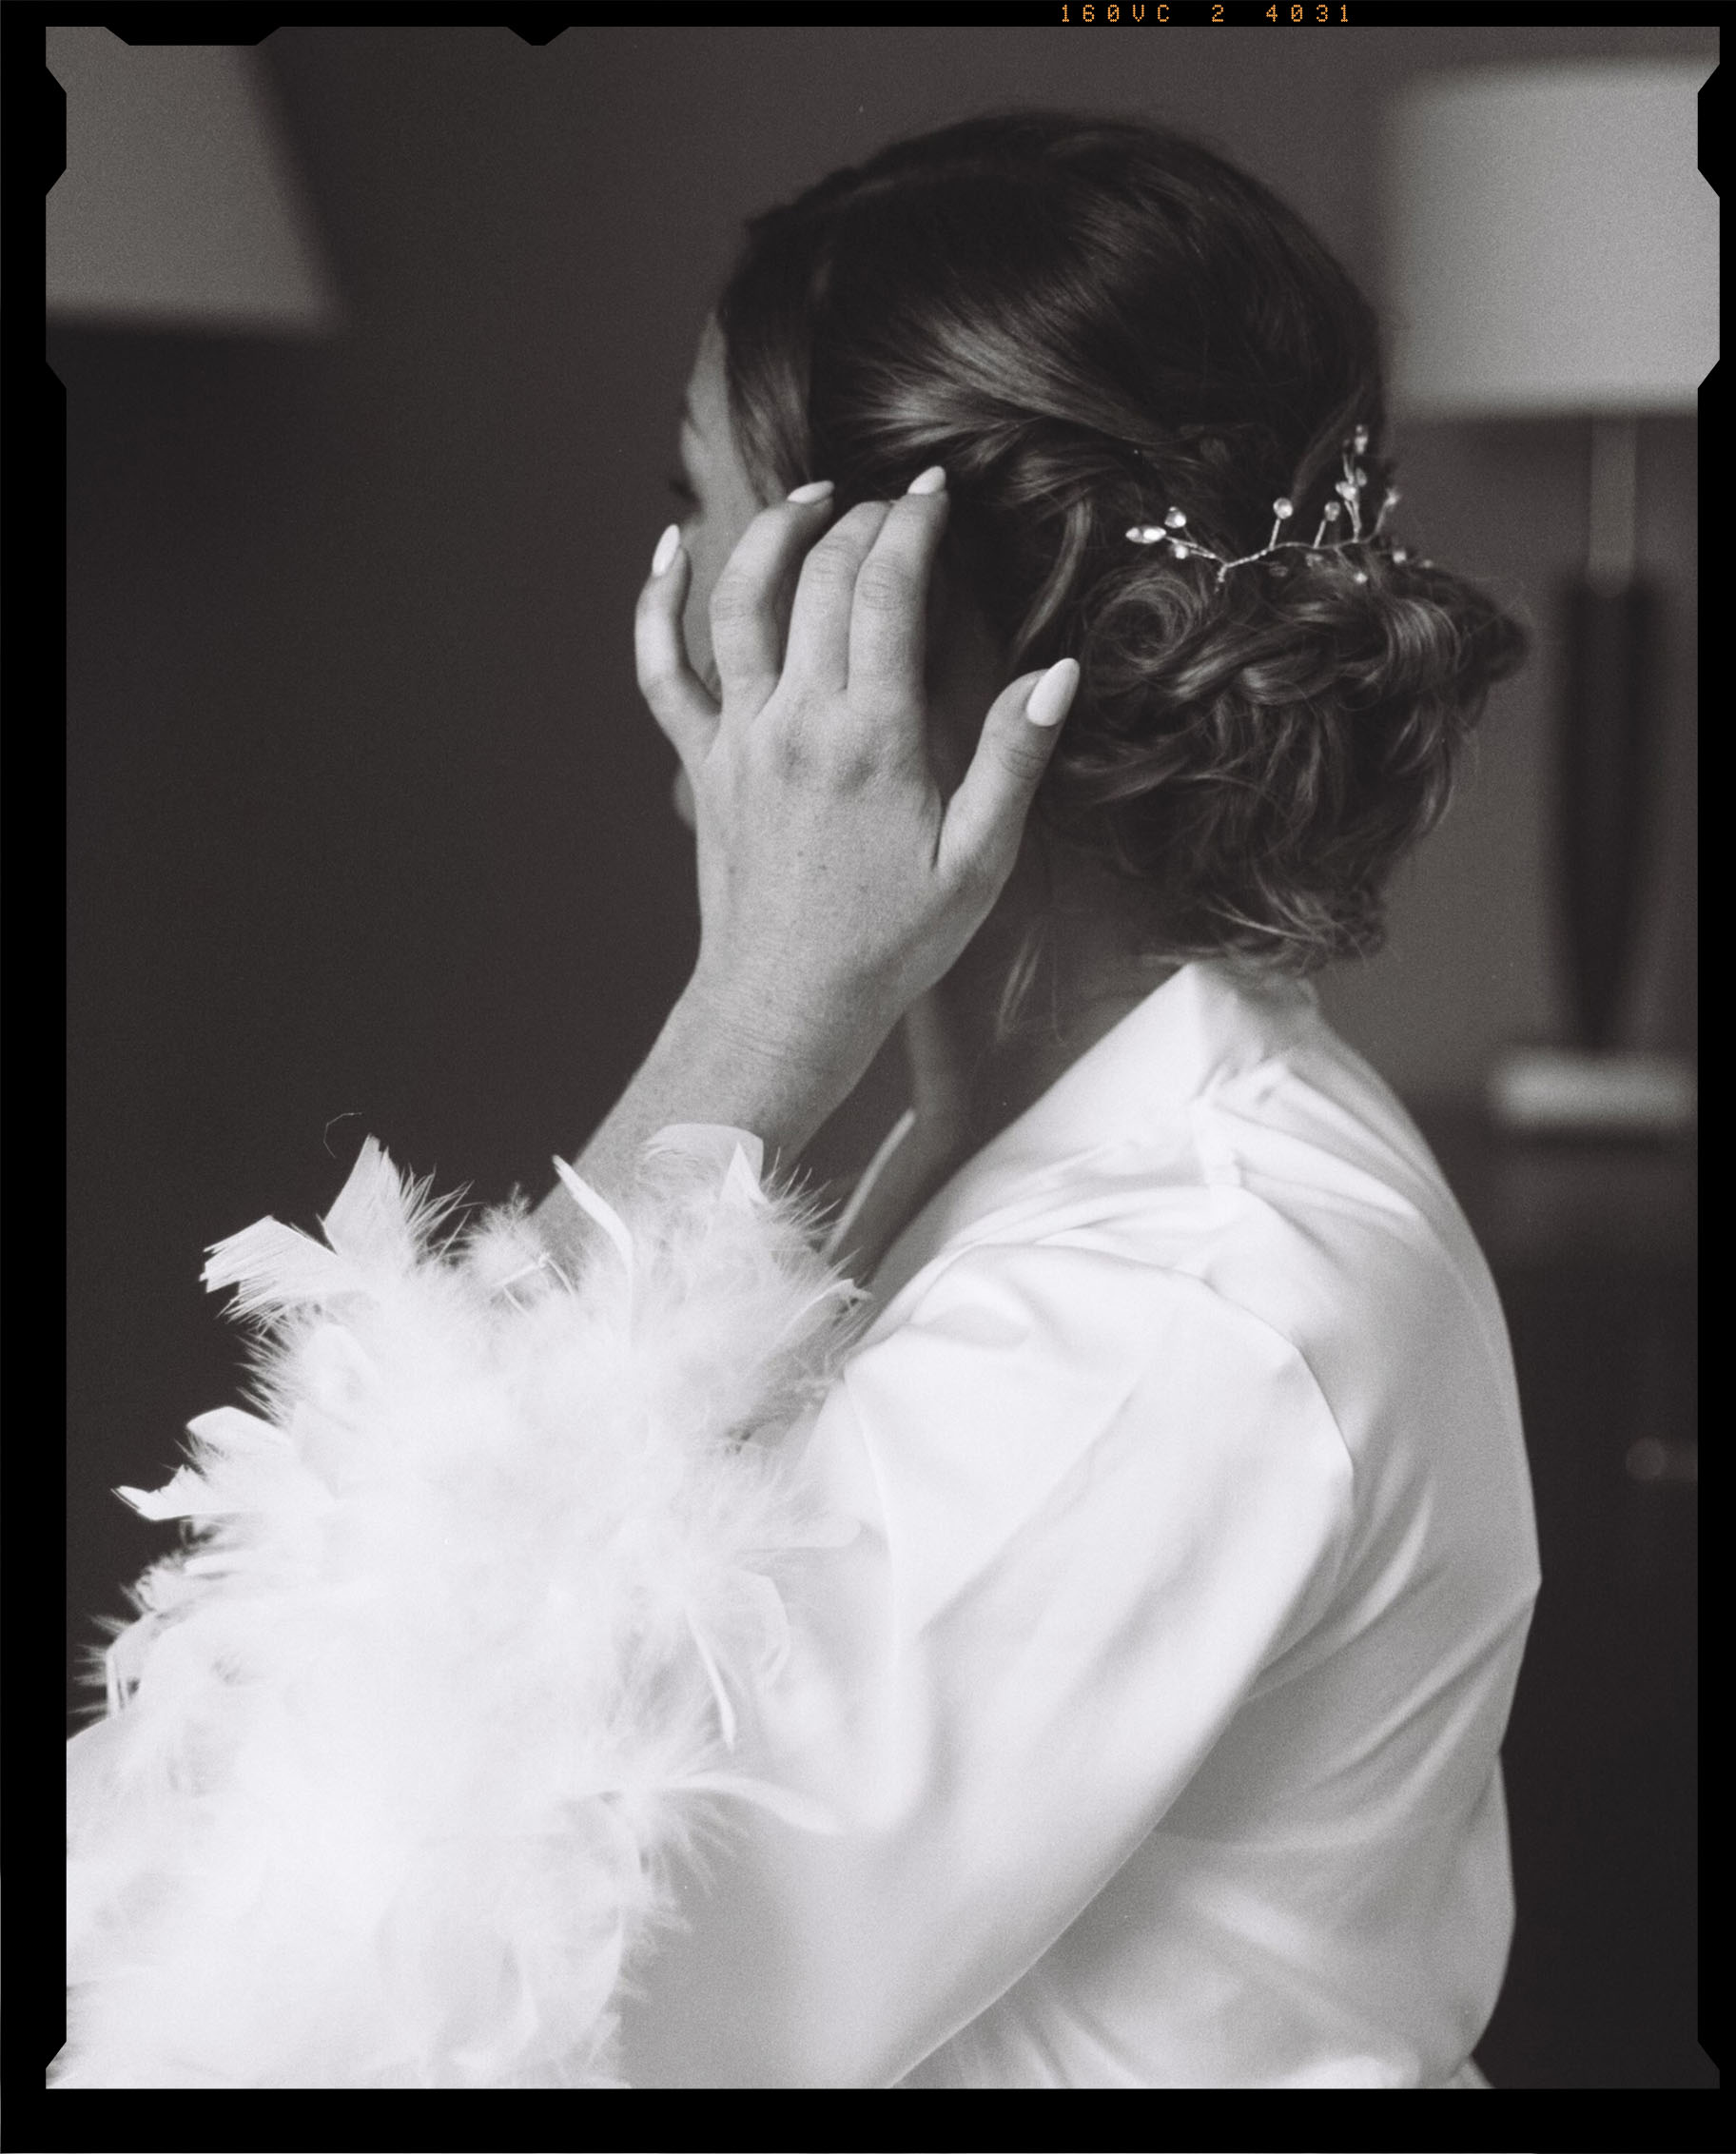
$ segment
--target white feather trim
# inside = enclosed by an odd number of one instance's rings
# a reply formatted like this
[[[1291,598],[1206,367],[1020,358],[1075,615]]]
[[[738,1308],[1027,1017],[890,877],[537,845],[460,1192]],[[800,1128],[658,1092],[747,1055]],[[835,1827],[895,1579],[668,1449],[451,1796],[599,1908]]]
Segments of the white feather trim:
[[[496,1212],[462,1244],[433,1241],[450,1207],[409,1186],[370,1139],[324,1224],[325,1244],[267,1219],[214,1248],[205,1279],[264,1322],[254,1415],[226,1407],[190,1423],[192,1457],[159,1492],[119,1491],[147,1518],[186,1519],[187,1547],[146,1572],[107,1659],[109,1713],[68,1745],[68,2040],[49,2076],[53,2086],[611,2086],[616,1985],[668,1907],[668,1857],[703,1829],[719,1797],[763,1801],[817,1831],[829,1821],[791,1797],[726,1770],[737,1690],[775,1671],[788,1637],[774,1576],[778,1550],[837,1541],[838,1522],[809,1518],[774,1447],[743,1439],[790,1426],[823,1390],[850,1341],[861,1295],[815,1254],[809,1200],[763,1192],[738,1148],[726,1167],[677,1142],[647,1148],[641,1185],[623,1218],[581,1183],[573,1192],[612,1237],[575,1283],[555,1273],[520,1209]]]

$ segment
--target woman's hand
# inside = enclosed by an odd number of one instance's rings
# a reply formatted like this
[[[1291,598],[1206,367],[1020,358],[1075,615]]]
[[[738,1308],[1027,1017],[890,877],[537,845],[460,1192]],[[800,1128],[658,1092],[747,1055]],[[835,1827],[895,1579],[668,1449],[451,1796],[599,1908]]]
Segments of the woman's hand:
[[[702,924],[701,952],[689,996],[747,1052],[810,1067],[819,1080],[847,1090],[911,1002],[948,971],[997,900],[1016,859],[1026,813],[1079,679],[1074,660],[1013,680],[990,705],[967,773],[948,800],[942,797],[929,760],[924,631],[930,579],[948,508],[938,470],[896,502],[861,504],[827,531],[829,499],[790,499],[760,513],[738,543],[711,600],[711,617],[720,704],[692,671],[680,632],[690,567],[681,548],[646,582],[634,623],[639,687],[681,758],[693,798]]]
[[[1013,867],[1027,809],[1079,678],[1073,660],[1015,680],[992,701],[966,772],[949,799],[942,799],[928,758],[924,636],[929,580],[947,509],[938,472],[895,504],[863,504],[825,533],[828,512],[813,489],[756,516],[731,556],[710,608],[721,702],[694,676],[680,628],[691,567],[668,532],[635,615],[638,678],[647,701],[679,754],[692,792],[702,916],[700,962],[646,1060],[577,1161],[580,1176],[610,1197],[633,1185],[645,1142],[669,1124],[718,1124],[754,1131],[772,1161],[791,1162],[847,1096],[905,1010],[949,969],[992,907]],[[537,1226],[559,1263],[583,1264],[590,1226],[559,1185],[537,1209]]]

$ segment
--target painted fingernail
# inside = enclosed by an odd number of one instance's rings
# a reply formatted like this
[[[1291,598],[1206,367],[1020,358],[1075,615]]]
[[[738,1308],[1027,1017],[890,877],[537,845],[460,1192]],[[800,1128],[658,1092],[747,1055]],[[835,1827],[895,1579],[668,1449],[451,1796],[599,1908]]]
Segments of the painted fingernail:
[[[833,490],[833,482],[826,479],[806,483],[793,490],[787,499],[792,503],[809,504],[818,502],[831,494]]]
[[[928,495],[944,491],[946,484],[946,476],[945,467],[937,464],[927,469],[911,481],[907,490],[907,495]]]
[[[653,577],[662,577],[670,568],[681,544],[680,525],[673,523],[661,535],[653,557],[652,573]]]
[[[1030,722],[1044,728],[1057,726],[1064,718],[1073,699],[1080,676],[1080,668],[1077,660],[1067,657],[1059,661],[1044,673],[1033,689],[1027,701],[1026,715]]]

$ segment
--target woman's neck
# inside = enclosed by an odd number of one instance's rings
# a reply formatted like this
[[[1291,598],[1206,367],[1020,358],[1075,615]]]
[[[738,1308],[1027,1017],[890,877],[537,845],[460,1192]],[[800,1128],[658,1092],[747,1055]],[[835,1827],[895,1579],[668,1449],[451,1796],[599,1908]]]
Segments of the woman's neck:
[[[934,1154],[978,1149],[1039,1098],[1063,1071],[1177,968],[1141,951],[1127,884],[1086,856],[1032,830],[995,908],[952,970],[906,1015],[903,1028],[914,1104]],[[1008,656],[981,614],[946,572],[944,560],[937,568],[930,741],[945,791],[957,787],[979,746],[983,713],[1007,679]],[[1041,922],[1044,945],[1021,1022],[1011,1038],[997,1038],[997,1021],[1004,986],[1031,930]]]
[[[1029,873],[1018,878],[952,972],[909,1010],[903,1025],[915,1111],[940,1143],[950,1143],[962,1153],[980,1148],[1041,1097],[1060,1076],[1178,969],[1174,963],[1139,951],[1125,914],[1096,871],[1086,869],[1037,882]],[[997,1039],[997,1020],[1004,984],[1026,934],[1041,917],[1045,938],[1021,1019],[1010,1037]]]

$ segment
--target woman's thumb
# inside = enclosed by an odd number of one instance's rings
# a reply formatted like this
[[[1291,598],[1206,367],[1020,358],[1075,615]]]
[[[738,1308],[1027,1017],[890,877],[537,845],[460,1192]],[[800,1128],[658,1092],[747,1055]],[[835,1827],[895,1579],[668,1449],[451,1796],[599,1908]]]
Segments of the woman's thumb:
[[[943,848],[956,862],[1010,859],[1017,849],[1026,811],[1049,761],[1062,724],[1073,701],[1081,676],[1078,661],[1068,656],[1042,673],[1020,676],[997,697],[986,715],[975,755],[948,808]]]

